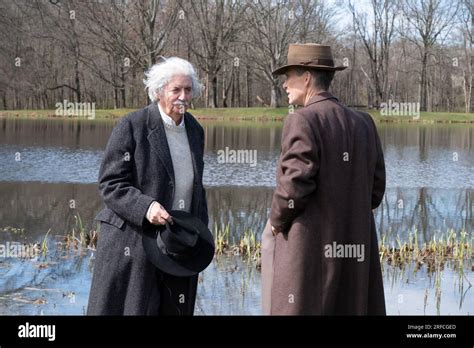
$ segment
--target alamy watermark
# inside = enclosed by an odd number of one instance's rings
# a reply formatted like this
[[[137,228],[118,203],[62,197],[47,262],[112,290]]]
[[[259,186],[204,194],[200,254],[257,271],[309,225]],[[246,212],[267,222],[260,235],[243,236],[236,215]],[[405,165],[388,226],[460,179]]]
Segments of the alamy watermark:
[[[380,108],[380,116],[406,116],[413,117],[414,121],[420,118],[420,103],[416,102],[397,102],[390,100],[386,102],[381,103]]]
[[[220,164],[227,164],[231,163],[232,164],[236,163],[243,164],[249,164],[250,167],[255,167],[257,163],[257,150],[242,149],[236,150],[228,148],[230,147],[225,147],[225,149],[218,150],[217,153],[218,156],[216,161]]]
[[[324,254],[326,258],[356,258],[358,262],[363,262],[365,259],[365,244],[339,244],[334,241],[332,244],[326,244],[324,247]]]
[[[83,102],[84,103],[72,102],[65,100],[63,102],[59,102],[55,104],[56,109],[55,114],[56,116],[60,116],[64,117],[69,116],[84,117],[90,119],[95,119],[95,103]]]
[[[18,242],[7,242],[4,244],[0,244],[0,258],[36,258],[40,253],[40,248],[38,244],[22,244]]]
[[[50,341],[55,341],[55,324],[47,324],[43,325],[31,324],[27,321],[24,325],[19,325],[18,330],[18,338],[46,338]]]

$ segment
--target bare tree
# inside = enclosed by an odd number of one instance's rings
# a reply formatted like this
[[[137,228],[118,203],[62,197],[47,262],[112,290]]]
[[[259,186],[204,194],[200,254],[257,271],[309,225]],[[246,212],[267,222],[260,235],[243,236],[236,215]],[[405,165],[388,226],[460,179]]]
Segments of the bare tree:
[[[11,4],[3,2],[0,5],[0,41],[2,49],[0,51],[0,95],[3,109],[8,109],[10,104],[13,108],[19,107],[17,95],[18,87],[17,85],[21,82],[19,76],[15,76],[15,72],[19,72],[18,65],[15,60],[21,64],[21,57],[23,52],[21,52],[21,44],[23,32],[22,24],[23,22],[22,17],[17,9]],[[9,103],[7,95],[8,91],[13,91],[14,96],[13,103]]]
[[[163,54],[166,48],[166,43],[172,30],[176,29],[177,7],[173,2],[155,0],[145,1],[134,2],[130,7],[129,1],[113,1],[107,4],[93,2],[84,4],[88,35],[87,40],[89,46],[96,48],[82,57],[86,66],[103,81],[112,86],[114,93],[114,106],[126,107],[127,74],[131,72],[134,78],[138,73],[142,73],[157,61],[157,57]],[[97,50],[103,51],[107,58],[107,65],[97,60],[96,55]]]
[[[395,28],[394,24],[397,16],[398,2],[393,0],[371,0],[372,11],[372,23],[368,24],[367,14],[363,13],[357,11],[353,2],[350,1],[348,5],[352,15],[355,30],[362,42],[369,59],[370,71],[370,81],[371,89],[373,93],[377,109],[381,102],[387,99],[389,92],[389,78],[390,47],[394,36]]]
[[[442,111],[472,111],[474,57],[472,53],[473,0],[370,0],[365,8],[353,0],[255,0],[251,1],[217,0],[174,1],[168,0],[104,0],[100,1],[56,0],[0,0],[0,109],[54,108],[55,103],[63,100],[96,102],[98,107],[140,107],[148,101],[143,89],[143,73],[162,56],[176,55],[188,59],[196,65],[199,75],[204,76],[206,89],[205,97],[194,101],[197,106],[214,107],[221,106],[228,107],[261,105],[284,106],[280,81],[271,74],[274,69],[286,63],[288,44],[311,42],[331,44],[335,58],[345,57],[350,64],[347,72],[337,74],[331,89],[345,102],[353,105],[370,104],[379,105],[381,101],[391,97],[406,101],[419,95],[423,109]],[[340,24],[345,22],[334,15],[339,11],[350,19],[342,29]],[[460,63],[453,64],[453,57]]]
[[[129,9],[125,2],[113,1],[106,5],[94,2],[84,4],[84,13],[87,31],[84,40],[91,49],[82,56],[84,64],[92,71],[94,75],[113,88],[114,102],[114,108],[121,106],[125,108],[127,104],[126,97],[126,75],[129,69],[137,69],[138,66],[146,65],[147,59],[142,59],[141,62],[133,50],[133,46],[128,33],[132,31],[129,19]],[[96,56],[98,52],[101,52],[100,59]]]
[[[408,23],[407,30],[401,33],[409,40],[415,44],[418,50],[421,64],[420,83],[420,111],[427,111],[428,76],[427,75],[429,58],[433,48],[436,43],[445,39],[456,22],[455,20],[459,9],[459,2],[452,2],[448,0],[426,0],[422,1],[416,0],[403,0],[402,6],[405,19]]]
[[[158,57],[164,52],[167,40],[169,35],[172,30],[177,30],[177,23],[178,7],[171,2],[166,0],[140,0],[132,2],[135,9],[132,16],[128,21],[132,23],[138,23],[137,28],[132,25],[134,36],[136,43],[135,51],[141,59],[141,64],[144,71],[156,62]]]
[[[80,59],[81,54],[80,27],[76,22],[76,14],[77,9],[72,1],[56,2],[47,2],[36,0],[33,6],[36,8],[44,30],[37,35],[33,33],[33,37],[52,40],[60,44],[62,48],[68,52],[68,58],[72,59],[74,79],[73,77],[73,84],[63,81],[53,86],[48,87],[48,90],[53,90],[67,88],[73,91],[76,97],[76,101],[81,102],[82,98],[81,73],[82,69]]]
[[[182,21],[181,29],[183,33],[188,40],[188,46],[193,54],[196,58],[199,66],[206,74],[206,80],[207,96],[205,100],[206,105],[213,108],[218,107],[218,74],[221,70],[225,60],[232,59],[236,57],[235,51],[231,52],[230,49],[235,41],[237,36],[238,32],[244,29],[244,24],[242,21],[243,14],[247,5],[237,1],[221,0],[198,0],[190,2],[182,1],[180,3],[182,14],[186,19]]]
[[[319,43],[327,41],[328,34],[331,33],[331,26],[335,17],[339,13],[339,9],[336,6],[329,8],[327,2],[320,0],[297,0],[294,9],[297,13],[299,23],[298,24],[296,38],[299,43],[312,42]]]
[[[271,98],[270,107],[279,107],[281,104],[281,92],[278,78],[272,75],[272,71],[285,62],[284,53],[291,42],[294,42],[297,29],[297,22],[295,9],[289,1],[258,0],[253,2],[246,13],[248,22],[250,29],[248,35],[251,60],[257,71],[259,71],[270,84],[271,88]]]
[[[465,112],[469,113],[471,109],[472,92],[474,59],[473,50],[473,38],[474,16],[474,3],[470,0],[461,0],[461,8],[459,14],[461,25],[461,30],[463,46],[462,45],[464,62],[462,70],[463,72],[463,88],[465,104]]]

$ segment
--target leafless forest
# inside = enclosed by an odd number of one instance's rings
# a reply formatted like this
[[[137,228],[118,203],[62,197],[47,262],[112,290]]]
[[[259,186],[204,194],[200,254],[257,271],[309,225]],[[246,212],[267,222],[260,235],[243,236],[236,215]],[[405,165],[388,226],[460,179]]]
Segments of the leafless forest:
[[[55,104],[64,100],[96,103],[97,108],[138,108],[148,103],[142,80],[144,71],[162,57],[176,55],[189,60],[196,66],[204,86],[202,96],[194,102],[197,107],[219,107],[284,106],[288,102],[281,91],[281,81],[270,74],[273,69],[285,63],[288,44],[312,42],[331,44],[338,64],[349,66],[346,70],[337,74],[331,90],[346,104],[376,107],[389,100],[400,102],[419,102],[422,111],[472,112],[473,28],[474,1],[470,0],[298,0],[291,1],[271,0],[236,1],[224,0],[81,0],[0,0],[0,109],[53,109]]]

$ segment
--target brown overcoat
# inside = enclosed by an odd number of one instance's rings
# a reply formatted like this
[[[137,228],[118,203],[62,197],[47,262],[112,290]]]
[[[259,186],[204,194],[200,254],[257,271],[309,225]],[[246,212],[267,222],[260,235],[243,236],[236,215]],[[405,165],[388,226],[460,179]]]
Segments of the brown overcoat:
[[[277,186],[272,200],[270,223],[283,232],[272,237],[268,223],[263,236],[262,257],[262,295],[264,314],[283,315],[385,315],[385,303],[376,232],[372,210],[380,205],[385,189],[385,167],[382,149],[374,122],[368,114],[351,110],[343,105],[327,91],[312,97],[307,105],[288,116],[283,129],[280,160],[277,171]]]

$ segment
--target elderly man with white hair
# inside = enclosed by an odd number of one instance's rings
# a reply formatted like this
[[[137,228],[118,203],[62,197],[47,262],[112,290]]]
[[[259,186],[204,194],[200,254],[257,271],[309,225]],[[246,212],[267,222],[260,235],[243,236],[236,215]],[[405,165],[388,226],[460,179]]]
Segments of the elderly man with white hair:
[[[175,276],[164,272],[153,265],[148,259],[142,243],[143,235],[155,232],[158,226],[174,222],[169,212],[173,210],[181,210],[190,213],[207,226],[208,218],[206,195],[202,184],[204,141],[204,131],[192,115],[186,112],[191,98],[197,96],[201,87],[194,68],[188,61],[173,56],[156,64],[146,73],[145,84],[152,102],[149,106],[127,115],[116,125],[107,144],[99,174],[99,188],[106,207],[95,218],[101,222],[87,315],[192,315],[194,311],[198,274],[190,276]]]

